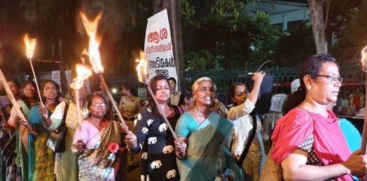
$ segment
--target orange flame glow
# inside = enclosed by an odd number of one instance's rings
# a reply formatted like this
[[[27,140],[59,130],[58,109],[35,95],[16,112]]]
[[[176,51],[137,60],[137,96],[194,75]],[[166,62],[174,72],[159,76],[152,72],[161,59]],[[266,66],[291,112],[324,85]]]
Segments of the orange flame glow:
[[[97,31],[99,22],[102,16],[100,12],[97,16],[93,21],[89,21],[84,13],[80,12],[80,15],[87,34],[89,37],[89,46],[88,50],[89,54],[89,59],[91,63],[93,71],[98,74],[104,73],[103,72],[103,67],[101,63],[101,60],[99,52],[99,46],[102,40],[97,37]]]
[[[361,57],[362,55],[361,62],[362,64],[366,64],[367,62],[367,45],[366,48],[365,46],[361,52]]]
[[[89,67],[86,66],[82,64],[78,64],[76,65],[77,77],[73,79],[73,82],[70,87],[74,89],[80,89],[83,85],[83,81],[89,77],[92,73],[92,72]]]
[[[147,84],[149,80],[148,79],[148,62],[145,56],[145,54],[142,50],[140,53],[140,59],[137,59],[134,61],[139,62],[137,66],[136,67],[138,78],[139,81],[144,83]]]
[[[26,55],[28,59],[31,59],[33,56],[34,51],[37,43],[36,39],[29,39],[29,38],[27,34],[23,37],[25,38],[23,39],[26,46]]]

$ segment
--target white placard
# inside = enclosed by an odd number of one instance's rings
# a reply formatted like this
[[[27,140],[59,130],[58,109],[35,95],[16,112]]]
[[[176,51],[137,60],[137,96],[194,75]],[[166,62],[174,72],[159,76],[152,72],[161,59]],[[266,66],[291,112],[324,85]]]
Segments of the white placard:
[[[144,45],[146,57],[148,61],[148,79],[150,79],[156,75],[161,74],[165,75],[167,77],[174,77],[178,82],[176,68],[173,53],[173,44],[172,44],[170,28],[169,21],[166,9],[158,13],[148,19],[145,41],[145,47]]]
[[[60,71],[56,70],[58,71],[51,71],[51,79],[55,82],[61,87]]]

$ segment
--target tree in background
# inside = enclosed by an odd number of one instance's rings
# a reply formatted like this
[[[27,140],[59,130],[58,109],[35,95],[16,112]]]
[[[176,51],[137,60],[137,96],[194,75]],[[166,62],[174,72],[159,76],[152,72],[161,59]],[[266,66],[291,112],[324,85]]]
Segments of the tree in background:
[[[298,26],[293,29],[291,29],[288,33],[284,33],[281,35],[277,44],[275,47],[275,53],[271,56],[271,60],[274,60],[276,65],[282,67],[288,67],[299,66],[300,62],[302,62],[307,57],[316,53],[316,50],[314,38],[311,25],[307,22],[305,22]]]
[[[180,1],[185,4],[182,14],[187,23],[183,25],[185,33],[183,39],[187,41],[185,44],[185,62],[188,71],[193,70],[202,70],[203,68],[217,70],[227,70],[242,69],[252,67],[256,67],[262,62],[268,59],[270,55],[274,52],[275,47],[279,33],[277,29],[270,25],[269,16],[262,12],[257,12],[256,17],[247,16],[243,14],[244,6],[247,1],[231,0],[221,0],[203,1],[201,7],[202,11],[198,15],[191,7],[187,5],[187,1]]]

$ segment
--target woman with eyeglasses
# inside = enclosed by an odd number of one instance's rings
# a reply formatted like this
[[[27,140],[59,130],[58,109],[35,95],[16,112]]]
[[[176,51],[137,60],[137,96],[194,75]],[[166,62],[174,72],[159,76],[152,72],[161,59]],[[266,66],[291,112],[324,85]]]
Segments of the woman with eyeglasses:
[[[232,133],[232,142],[231,151],[232,155],[238,163],[239,161],[248,143],[251,134],[255,131],[255,135],[260,134],[261,128],[262,130],[261,122],[257,122],[256,126],[256,130],[254,130],[254,121],[250,113],[254,110],[259,94],[261,84],[265,74],[261,72],[257,72],[251,77],[254,82],[253,87],[251,93],[249,93],[248,89],[244,83],[235,83],[231,85],[229,95],[233,102],[233,107],[230,108],[228,113],[227,118],[233,122],[234,126]],[[249,150],[242,165],[242,167],[246,174],[247,180],[253,180],[257,181],[259,177],[261,170],[261,159],[265,157],[264,149],[261,149],[262,141],[261,136],[255,136],[253,140],[250,144]]]
[[[59,103],[59,99],[61,96],[59,92],[60,87],[57,83],[51,80],[47,80],[42,83],[41,88],[42,94],[41,92],[42,98],[44,105],[38,104],[32,107],[29,116],[29,121],[32,126],[36,129],[39,134],[38,136],[30,135],[28,136],[29,142],[28,158],[29,164],[29,180],[38,181],[36,180],[53,181],[56,179],[54,171],[55,154],[52,150],[47,147],[45,143],[47,140],[49,134],[49,130],[45,128],[43,122],[43,118],[39,110],[46,108],[48,111],[48,117],[52,114]]]
[[[119,155],[119,150],[122,150],[122,137],[123,131],[121,123],[119,122],[107,119],[107,102],[103,96],[99,94],[93,94],[88,100],[90,115],[89,117],[85,119],[75,132],[73,142],[73,149],[75,154],[78,155],[79,175],[79,180],[100,180],[113,181],[118,171],[120,160]]]
[[[299,77],[301,85],[300,89],[288,97],[286,104],[287,108],[285,116],[278,120],[272,136],[273,145],[261,176],[261,180],[272,180],[271,175],[267,169],[273,161],[280,165],[282,169],[282,177],[286,180],[345,180],[353,180],[352,175],[365,176],[367,168],[367,155],[360,155],[359,151],[351,154],[335,114],[327,108],[329,104],[336,101],[342,81],[339,72],[339,68],[334,58],[329,55],[314,55],[309,57],[304,61],[299,70]],[[294,107],[288,105],[290,102]]]
[[[29,176],[28,165],[28,149],[29,151],[28,134],[35,136],[38,135],[37,131],[29,124],[28,120],[22,120],[17,114],[13,106],[8,122],[9,127],[16,129],[16,146],[15,151],[17,155],[17,160],[19,161],[17,164],[21,169],[22,180],[27,181]],[[28,119],[31,107],[36,104],[39,100],[35,82],[31,81],[26,81],[22,83],[20,100],[17,101],[25,118]]]
[[[174,128],[178,119],[181,115],[176,106],[170,105],[169,101],[170,95],[170,87],[167,78],[162,75],[157,75],[150,80],[150,86],[154,94],[154,95],[148,95],[148,103],[138,115],[137,122],[134,133],[129,132],[126,137],[126,143],[128,147],[133,153],[142,152],[141,159],[141,180],[144,181],[152,180],[156,181],[175,180],[179,180],[179,175],[176,162],[174,139],[163,117],[164,116],[169,120],[170,125]],[[158,106],[164,111],[164,115],[161,115],[158,111]],[[158,105],[154,101],[152,96],[156,98]]]
[[[89,114],[86,101],[87,93],[85,87],[82,87],[78,90],[70,88],[70,91],[72,98],[70,101],[64,101],[57,105],[50,117],[49,115],[49,110],[45,107],[40,107],[39,111],[43,118],[43,123],[49,131],[53,131],[59,127],[60,125],[64,124],[67,129],[65,137],[65,151],[56,153],[55,166],[56,179],[59,181],[78,181],[78,168],[77,159],[76,155],[72,152],[71,148],[75,131],[79,125],[78,115],[76,102],[79,98],[80,115],[79,116],[80,120],[85,119]],[[80,92],[79,93],[79,97],[76,96],[76,91]]]

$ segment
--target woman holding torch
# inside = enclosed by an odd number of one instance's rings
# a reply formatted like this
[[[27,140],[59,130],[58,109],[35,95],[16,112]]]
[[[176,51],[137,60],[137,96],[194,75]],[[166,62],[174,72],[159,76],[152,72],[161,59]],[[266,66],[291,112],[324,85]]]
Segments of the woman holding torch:
[[[48,117],[52,114],[59,103],[59,98],[62,96],[59,92],[60,87],[57,83],[51,80],[46,80],[41,86],[42,96],[42,100],[45,105],[40,105],[40,104],[33,106],[30,112],[29,117],[29,121],[32,126],[36,128],[36,129],[39,134],[38,136],[29,135],[29,181],[33,180],[35,181],[39,180],[48,181],[53,181],[56,179],[54,171],[55,154],[52,150],[47,147],[45,143],[47,140],[49,134],[49,130],[44,127],[43,120],[42,116],[39,110],[44,110],[45,106],[48,111]]]
[[[141,181],[154,180],[160,181],[169,180],[179,180],[179,174],[177,168],[174,146],[174,139],[171,133],[167,128],[167,126],[162,116],[158,111],[158,106],[162,109],[170,124],[174,127],[180,115],[179,111],[176,106],[169,105],[170,89],[167,78],[162,75],[157,75],[150,80],[150,85],[154,95],[148,94],[148,100],[149,102],[138,115],[137,122],[134,135],[130,131],[126,137],[125,141],[129,149],[135,153],[142,151],[141,162]],[[152,96],[156,98],[158,105],[156,105]]]
[[[1,151],[2,157],[4,161],[5,171],[5,175],[4,173],[5,180],[10,181],[20,180],[21,179],[21,175],[19,171],[17,171],[21,169],[16,164],[16,158],[15,147],[16,143],[15,136],[14,137],[15,132],[14,130],[10,130],[7,121],[9,118],[11,110],[11,103],[8,107],[2,108],[3,124],[2,135],[3,135],[0,141],[1,143]],[[20,100],[20,93],[21,87],[18,82],[14,80],[9,80],[11,81],[7,81],[7,83],[16,101]],[[8,100],[9,100],[8,96],[6,96]]]
[[[28,150],[29,146],[28,139],[28,134],[37,135],[39,134],[30,125],[27,120],[20,119],[16,112],[15,108],[12,108],[10,116],[8,122],[9,127],[16,128],[16,149],[15,151],[17,155],[17,160],[19,160],[19,164],[17,163],[18,166],[21,167],[22,180],[27,181],[28,179]],[[21,99],[17,102],[23,113],[25,118],[28,119],[31,107],[36,104],[39,100],[37,95],[36,84],[32,81],[26,81],[22,83],[21,89],[22,91],[21,95]]]
[[[75,132],[74,137],[72,150],[78,155],[79,175],[79,180],[101,180],[110,181],[115,180],[115,177],[119,169],[119,165],[121,160],[119,157],[124,149],[122,143],[123,129],[121,123],[107,118],[107,102],[103,96],[99,94],[94,94],[88,99],[88,104],[91,115],[83,121],[81,125]]]
[[[68,102],[68,104],[64,101],[57,105],[54,111],[49,118],[48,114],[48,110],[45,108],[40,108],[40,112],[43,117],[44,125],[51,131],[52,131],[59,127],[62,123],[64,116],[65,116],[65,125],[67,128],[67,132],[65,136],[65,151],[60,153],[56,153],[55,169],[56,177],[58,181],[78,181],[78,168],[77,159],[76,155],[72,152],[71,148],[74,135],[75,131],[79,125],[78,117],[77,112],[77,104],[76,106],[77,99],[79,99],[81,112],[79,117],[84,120],[89,114],[89,110],[87,109],[86,100],[87,92],[84,87],[81,87],[79,90],[73,89],[70,90],[72,96],[72,100]],[[79,97],[75,96],[77,90],[79,93]],[[66,108],[66,115],[64,114]]]

